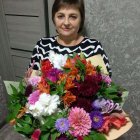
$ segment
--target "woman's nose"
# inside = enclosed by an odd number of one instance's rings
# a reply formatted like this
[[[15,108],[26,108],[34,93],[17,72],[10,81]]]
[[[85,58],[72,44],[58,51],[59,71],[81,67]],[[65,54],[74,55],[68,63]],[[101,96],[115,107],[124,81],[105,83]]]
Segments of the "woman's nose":
[[[70,24],[69,19],[70,18],[65,18],[64,23],[65,25],[69,25]]]

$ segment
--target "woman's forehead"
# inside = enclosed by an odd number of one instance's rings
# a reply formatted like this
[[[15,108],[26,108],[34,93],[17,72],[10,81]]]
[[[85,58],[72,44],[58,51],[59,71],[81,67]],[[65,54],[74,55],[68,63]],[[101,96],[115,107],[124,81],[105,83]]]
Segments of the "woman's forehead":
[[[69,10],[69,9],[78,10],[79,12],[79,7],[77,5],[71,4],[64,4],[60,6],[58,10],[58,11],[66,9]]]
[[[59,8],[60,9],[56,12],[58,13],[60,12],[61,14],[61,12],[64,13],[62,12],[67,13],[79,13],[79,9],[78,9],[75,7],[63,7]]]

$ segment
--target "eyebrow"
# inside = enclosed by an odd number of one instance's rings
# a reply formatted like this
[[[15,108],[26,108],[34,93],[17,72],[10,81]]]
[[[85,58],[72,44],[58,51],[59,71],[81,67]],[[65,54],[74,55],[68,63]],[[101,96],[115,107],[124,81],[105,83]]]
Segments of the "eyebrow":
[[[75,13],[72,13],[68,15],[73,15],[77,16],[79,14]],[[58,12],[57,14],[60,15],[64,15],[65,13]]]

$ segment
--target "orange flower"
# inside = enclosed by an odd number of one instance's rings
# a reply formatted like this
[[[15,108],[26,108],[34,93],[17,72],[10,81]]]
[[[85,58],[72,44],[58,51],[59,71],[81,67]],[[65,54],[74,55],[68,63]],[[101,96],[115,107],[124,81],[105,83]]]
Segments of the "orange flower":
[[[94,66],[93,68],[93,66],[89,60],[86,64],[86,75],[95,75],[96,74],[96,70]]]
[[[26,107],[22,107],[21,111],[20,109],[18,116],[17,114],[17,117],[19,120],[26,112]],[[16,123],[16,119],[12,119],[10,122],[10,125],[15,125]]]
[[[11,124],[12,126],[16,124],[16,120],[14,119],[13,118],[10,122],[10,126]]]
[[[65,65],[64,64],[64,68],[70,68],[70,69],[75,66],[76,61],[81,58],[77,55],[73,58],[68,58]]]
[[[73,67],[73,64],[72,59],[68,58],[64,66],[64,68],[69,68]]]
[[[68,73],[68,77],[69,75],[74,81],[75,78],[78,79],[77,77],[78,75],[78,69],[76,67],[72,67],[70,72]]]
[[[22,109],[21,109],[19,114],[17,116],[18,119],[22,117],[26,112],[27,108],[26,107],[22,107]]]
[[[67,90],[74,87],[75,86],[73,82],[73,78],[71,77],[67,77],[65,87],[66,91]]]
[[[60,73],[59,76],[59,81],[56,83],[60,84],[61,82],[66,80],[67,76],[67,74]]]
[[[45,93],[50,94],[50,85],[48,85],[46,81],[44,81],[46,80],[42,78],[40,83],[38,85],[38,89],[39,89],[41,93]]]
[[[68,105],[66,106],[70,106],[72,102],[76,101],[76,96],[75,96],[70,92],[69,91],[62,97],[64,98],[62,98],[65,106]]]

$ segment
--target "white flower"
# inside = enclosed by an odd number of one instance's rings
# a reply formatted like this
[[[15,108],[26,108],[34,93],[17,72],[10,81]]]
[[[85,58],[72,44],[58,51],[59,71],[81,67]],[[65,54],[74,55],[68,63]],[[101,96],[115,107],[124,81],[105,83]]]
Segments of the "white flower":
[[[42,93],[40,96],[38,101],[33,105],[29,104],[29,102],[26,106],[27,108],[27,113],[31,113],[34,117],[39,118],[42,116],[50,115],[57,111],[58,110],[58,106],[60,103],[59,96],[57,95],[53,95],[51,96],[50,94]]]
[[[61,69],[62,69],[62,68],[66,62],[68,56],[66,55],[58,54],[52,51],[51,50],[49,54],[49,58],[50,62],[54,65],[54,68]]]

